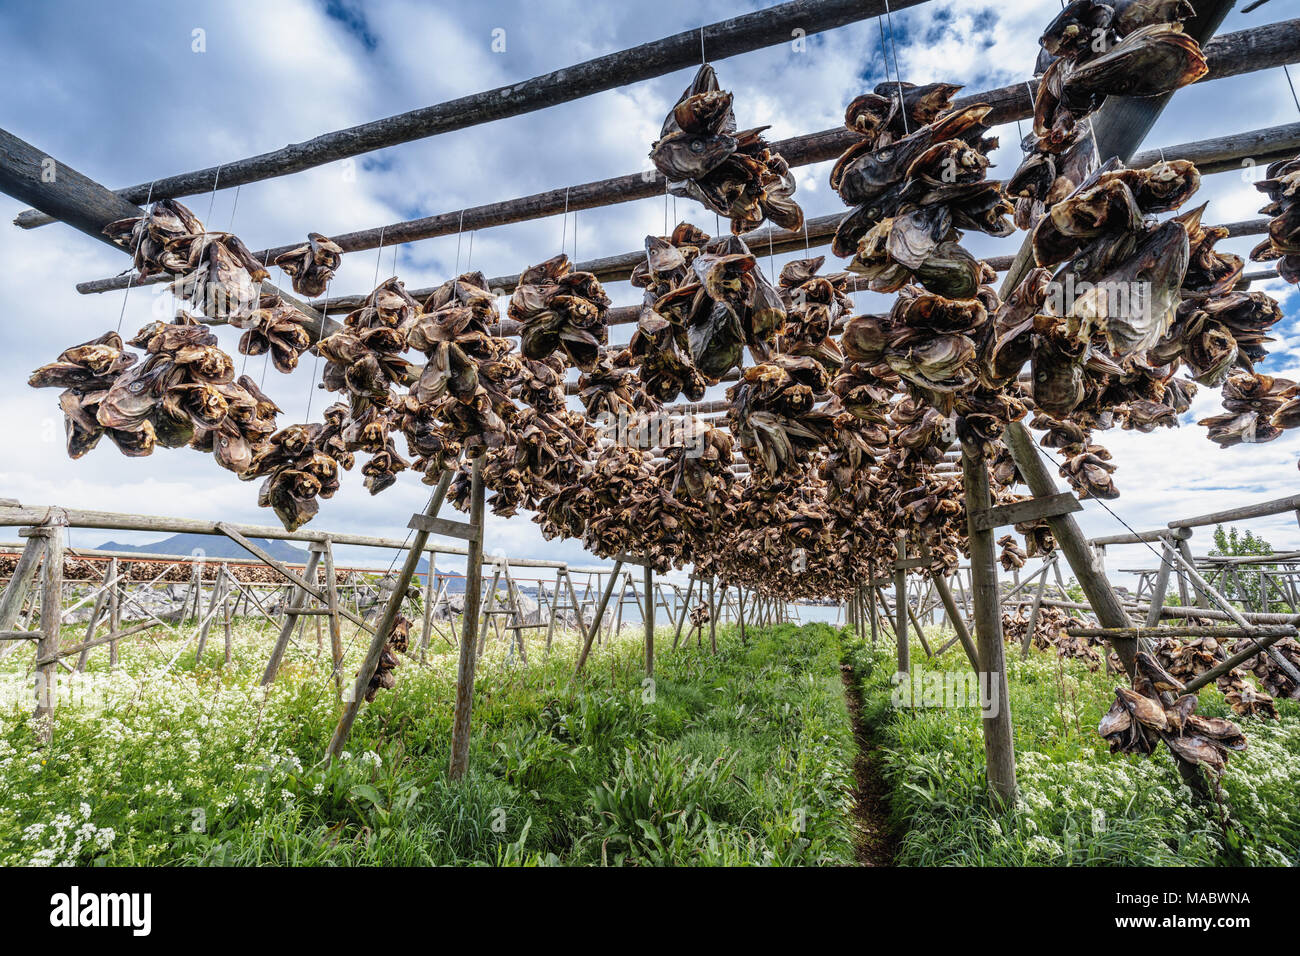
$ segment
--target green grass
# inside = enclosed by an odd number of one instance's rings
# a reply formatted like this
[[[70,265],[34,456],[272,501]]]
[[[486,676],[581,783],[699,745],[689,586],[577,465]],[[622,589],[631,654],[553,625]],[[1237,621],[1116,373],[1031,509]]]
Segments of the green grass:
[[[1036,650],[1026,661],[1009,652],[1008,674],[1017,759],[1019,804],[1001,813],[990,810],[978,709],[892,708],[893,652],[872,649],[846,634],[844,650],[864,697],[863,716],[884,752],[883,766],[891,794],[891,821],[899,835],[899,865],[1297,865],[1300,852],[1300,704],[1278,700],[1279,721],[1236,718],[1250,740],[1247,753],[1232,755],[1221,783],[1225,825],[1219,807],[1194,799],[1164,748],[1151,758],[1111,755],[1095,728],[1112,701],[1118,679]],[[970,669],[959,647],[927,662],[917,647],[912,654],[914,670],[960,672]],[[1232,717],[1223,698],[1214,688],[1201,691],[1200,713]]]
[[[655,684],[643,684],[641,642],[630,636],[596,649],[581,680],[572,678],[575,636],[562,636],[547,659],[536,637],[526,666],[507,661],[502,644],[493,641],[477,672],[470,774],[455,784],[447,781],[456,652],[435,638],[430,666],[403,661],[397,688],[364,707],[349,740],[347,758],[330,767],[319,762],[339,712],[324,655],[316,656],[314,636],[289,651],[279,679],[265,695],[257,686],[274,627],[240,626],[232,665],[221,669],[220,629],[211,634],[203,668],[195,668],[193,649],[185,650],[168,673],[164,665],[182,648],[179,639],[153,634],[122,647],[122,665],[110,676],[101,650],[72,700],[60,700],[52,744],[42,749],[28,720],[32,691],[17,653],[0,664],[0,864],[567,865],[835,864],[853,862],[846,813],[853,742],[842,693],[839,636],[828,626],[770,628],[742,643],[731,629],[720,629],[718,654],[691,646],[671,651],[671,632],[660,632]],[[347,659],[353,671],[362,651],[357,641]]]

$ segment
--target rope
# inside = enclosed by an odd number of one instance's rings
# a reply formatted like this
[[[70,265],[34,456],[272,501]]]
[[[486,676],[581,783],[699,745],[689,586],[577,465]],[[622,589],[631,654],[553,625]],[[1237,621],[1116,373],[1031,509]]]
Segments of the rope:
[[[895,78],[898,85],[900,108],[904,125],[905,135],[910,135],[910,131],[903,96],[903,89],[897,54],[897,47],[894,30],[892,23],[892,14],[888,0],[885,0],[886,17],[889,23],[890,43],[893,53]]]
[[[1298,111],[1300,111],[1300,95],[1297,95],[1297,91],[1286,64],[1284,63],[1282,67],[1292,93],[1294,101],[1297,107]]]
[[[117,328],[118,335],[120,335],[123,323],[127,303],[133,283],[134,278],[137,272],[133,270],[128,277],[128,283],[124,292]],[[144,207],[144,214],[148,216],[148,213],[155,181],[150,184]]]

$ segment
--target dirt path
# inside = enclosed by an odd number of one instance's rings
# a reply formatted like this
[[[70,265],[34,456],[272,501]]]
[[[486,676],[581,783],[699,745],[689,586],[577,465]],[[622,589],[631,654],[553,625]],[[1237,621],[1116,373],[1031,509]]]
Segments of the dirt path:
[[[854,761],[855,786],[851,825],[857,863],[862,866],[892,866],[896,848],[888,823],[887,790],[879,768],[879,753],[860,717],[861,699],[851,668],[845,663],[841,669],[848,709],[852,722],[857,750]]]

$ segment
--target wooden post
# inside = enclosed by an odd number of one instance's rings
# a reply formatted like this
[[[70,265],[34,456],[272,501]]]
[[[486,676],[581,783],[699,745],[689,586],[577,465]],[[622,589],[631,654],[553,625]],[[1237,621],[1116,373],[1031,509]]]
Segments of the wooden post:
[[[114,582],[110,588],[109,599],[109,626],[111,634],[116,634],[121,630],[120,607],[120,589],[123,585],[116,580],[119,572],[119,560],[115,557],[109,560],[111,578]],[[118,664],[118,642],[116,638],[109,642],[109,664],[111,670]],[[126,575],[129,579],[129,569]]]
[[[997,801],[1006,806],[1014,805],[1017,791],[1013,737],[1004,656],[1004,649],[993,530],[976,530],[975,515],[992,507],[987,465],[978,450],[963,443],[962,471],[970,548],[977,648],[980,667],[981,704],[988,781]]]
[[[717,651],[716,635],[717,605],[715,601],[715,576],[711,574],[709,581],[709,594],[710,610],[709,625],[711,648],[715,655]]]
[[[684,622],[689,614],[690,602],[693,595],[696,581],[696,577],[693,572],[688,579],[688,588],[684,602],[678,612],[675,632],[673,644],[673,650],[677,649],[681,635]]]
[[[209,631],[222,597],[222,587],[226,570],[226,563],[222,562],[209,599],[207,612],[201,617],[196,652],[195,668],[200,667]],[[200,597],[202,593],[202,571],[204,566],[201,562],[197,570],[199,576],[200,587],[198,592]]]
[[[31,533],[34,529],[23,529],[19,534],[28,537],[9,583],[0,599],[0,630],[12,630],[15,626],[45,550],[45,536]],[[0,659],[18,647],[18,642],[3,642],[0,646]]]
[[[594,640],[599,629],[614,587],[622,567],[623,561],[616,558],[613,570],[610,575],[609,580],[602,592],[592,624],[586,633],[581,651],[575,669],[575,673],[581,673],[588,658]]]
[[[1054,537],[1103,627],[1122,628],[1130,624],[1129,618],[1106,577],[1097,569],[1093,552],[1072,514],[1063,514],[1046,518]],[[1004,430],[1004,437],[1017,468],[1035,497],[1050,497],[1059,491],[1035,445],[1031,434],[1022,422],[1012,422]],[[1135,673],[1136,641],[1117,640],[1112,645],[1130,677]]]
[[[1146,620],[1146,626],[1151,627],[1158,626],[1161,619],[1161,614],[1168,588],[1173,562],[1170,543],[1167,538],[1162,541],[1161,563],[1150,598],[1150,608]]]
[[[63,564],[66,536],[65,527],[60,524],[49,524],[32,530],[31,534],[44,538],[44,555],[42,569],[42,587],[40,617],[40,634],[36,654],[38,660],[51,658],[58,654],[62,613]],[[46,744],[51,743],[53,732],[53,712],[56,702],[55,682],[57,675],[57,665],[52,662],[36,666],[36,703],[34,717],[37,722],[41,741]]]
[[[473,459],[471,474],[470,505],[470,522],[478,533],[469,541],[466,565],[466,590],[458,664],[457,683],[452,732],[452,743],[448,775],[453,781],[462,778],[468,769],[472,707],[477,654],[476,637],[481,596],[484,516],[484,492],[482,474],[484,454]]]
[[[106,567],[105,575],[88,621],[84,642],[93,641],[98,622],[106,607],[108,596],[108,592],[113,583],[113,570],[111,562]],[[89,649],[87,648],[80,653],[76,666],[76,672],[84,672],[88,662]]]
[[[971,637],[964,617],[957,607],[952,593],[946,581],[941,575],[931,572],[931,576],[949,619],[974,671],[978,675],[981,671],[977,649]]]
[[[747,644],[745,617],[745,612],[746,596],[743,588],[738,587],[739,602],[738,607],[738,618],[739,632],[742,644]]]
[[[432,631],[433,604],[436,596],[436,577],[435,566],[436,554],[431,552],[428,555],[429,567],[425,581],[421,636],[419,648],[419,659],[421,663],[425,662]]]
[[[558,611],[562,569],[557,568],[555,578],[553,594],[550,604],[546,637],[546,653],[549,654],[552,646],[553,635]]]
[[[224,641],[223,667],[232,663],[232,629],[231,582],[234,578],[228,568],[221,582],[222,590],[222,606]],[[235,597],[236,605],[238,601],[238,593]]]
[[[297,612],[305,606],[309,598],[307,591],[295,585],[292,595],[287,605],[284,619],[260,683],[266,686],[274,681],[293,632],[299,618]],[[322,553],[313,546],[308,558],[303,577],[306,582],[314,587],[316,583],[316,570]]]
[[[859,620],[862,615],[863,591],[865,591],[865,600],[869,622],[870,637],[873,648],[877,645],[879,638],[879,629],[877,616],[876,597],[874,589],[870,587],[865,587],[858,585],[858,607]]]
[[[365,658],[357,674],[352,690],[330,741],[327,754],[332,763],[341,753],[357,716],[371,678],[376,670],[405,598],[405,593],[410,584],[428,539],[429,531],[416,529],[393,592],[390,595],[378,625],[375,629]],[[452,477],[451,471],[444,471],[424,513],[431,517],[436,515],[442,504]],[[309,559],[309,578],[314,568]],[[312,552],[311,558],[319,557],[318,552]]]
[[[653,570],[648,561],[643,567],[643,581],[645,593],[644,621],[645,627],[645,660],[647,677],[654,678],[654,632],[656,611],[653,590]]]
[[[897,655],[897,673],[905,675],[910,673],[910,651],[908,639],[908,602],[906,588],[906,570],[897,566],[906,560],[906,535],[899,535],[897,539],[897,562],[894,576],[895,602],[895,631]]]
[[[344,653],[342,641],[336,573],[332,548],[332,539],[326,538],[324,543],[323,558],[326,580],[327,608],[329,612],[329,626],[331,649],[332,672],[336,689],[336,698],[341,699],[342,693],[342,662]]]
[[[1039,617],[1049,578],[1046,566],[1041,571],[1041,577],[1035,595],[1022,644],[1022,659],[1027,659]],[[1057,561],[1055,554],[1048,560],[1052,562]]]

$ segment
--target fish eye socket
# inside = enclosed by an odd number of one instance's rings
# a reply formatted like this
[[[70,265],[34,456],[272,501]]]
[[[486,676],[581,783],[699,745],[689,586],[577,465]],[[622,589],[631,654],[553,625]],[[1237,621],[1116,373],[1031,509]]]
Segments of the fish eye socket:
[[[693,152],[700,153],[704,152],[705,146],[702,140],[696,139],[691,141],[689,149]]]
[[[143,387],[143,383],[138,381],[133,383],[129,386],[129,390],[133,393],[138,393],[141,389]]]

